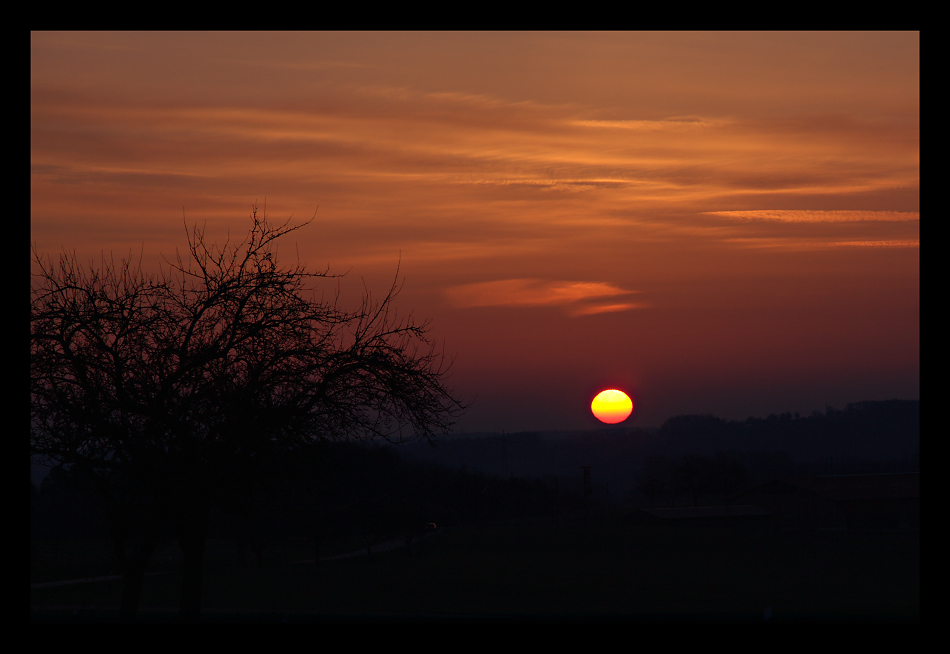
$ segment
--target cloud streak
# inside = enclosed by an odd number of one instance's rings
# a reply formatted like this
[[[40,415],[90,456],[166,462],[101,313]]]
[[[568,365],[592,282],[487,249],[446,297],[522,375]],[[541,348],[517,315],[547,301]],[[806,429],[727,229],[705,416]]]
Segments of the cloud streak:
[[[623,311],[646,307],[643,303],[623,302],[603,302],[608,298],[615,298],[637,293],[606,282],[548,281],[537,279],[517,278],[453,286],[446,291],[446,296],[450,304],[459,308],[484,307],[519,307],[524,308],[554,306],[563,306],[571,317]]]
[[[906,222],[919,220],[919,212],[880,211],[816,210],[745,210],[741,211],[720,211],[704,212],[708,215],[714,215],[746,221],[773,221],[795,223],[857,222],[881,221],[892,222]]]
[[[798,239],[759,237],[750,237],[748,238],[739,238],[723,239],[727,242],[749,248],[771,248],[793,250],[822,250],[838,248],[919,248],[919,239],[897,239],[875,240],[826,241],[815,239]]]

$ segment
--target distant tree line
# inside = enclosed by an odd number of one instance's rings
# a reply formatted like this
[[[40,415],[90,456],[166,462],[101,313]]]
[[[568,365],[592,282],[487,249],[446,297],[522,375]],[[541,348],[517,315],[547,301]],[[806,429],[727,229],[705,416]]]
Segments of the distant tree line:
[[[611,505],[668,505],[672,499],[677,505],[714,502],[762,482],[793,476],[811,474],[911,471],[919,469],[919,401],[892,400],[848,404],[843,410],[831,407],[805,415],[792,412],[732,421],[709,415],[681,415],[670,418],[659,428],[613,428],[581,432],[496,434],[443,439],[436,448],[408,445],[404,450],[411,458],[440,463],[449,467],[463,466],[505,476],[512,474],[545,480],[551,486],[559,478],[562,492],[578,479],[581,465],[590,465],[597,489],[609,490]]]

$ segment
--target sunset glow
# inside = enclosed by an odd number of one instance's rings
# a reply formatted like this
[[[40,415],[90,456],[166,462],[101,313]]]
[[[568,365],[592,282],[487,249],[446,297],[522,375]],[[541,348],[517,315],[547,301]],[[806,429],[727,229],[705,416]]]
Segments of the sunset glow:
[[[466,432],[579,429],[591,422],[582,401],[605,384],[636,390],[638,425],[657,426],[673,414],[712,414],[736,419],[919,395],[919,34],[911,32],[371,33],[35,32],[31,34],[31,243],[41,252],[75,251],[80,262],[133,255],[152,272],[186,246],[185,225],[204,225],[212,241],[243,238],[255,202],[275,221],[312,222],[280,245],[280,260],[339,275],[313,291],[351,303],[389,288],[398,269],[402,287],[398,311],[431,321],[431,335],[452,361],[452,383],[472,405],[457,426]]]

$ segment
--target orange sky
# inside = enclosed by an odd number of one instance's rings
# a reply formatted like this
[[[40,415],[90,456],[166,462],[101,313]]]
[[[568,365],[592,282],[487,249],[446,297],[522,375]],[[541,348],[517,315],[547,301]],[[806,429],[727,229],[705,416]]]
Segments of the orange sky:
[[[245,232],[252,202],[265,203],[272,218],[318,218],[290,243],[311,266],[346,272],[343,292],[356,300],[363,283],[384,291],[400,260],[405,284],[399,308],[433,320],[433,333],[456,358],[453,385],[474,405],[458,427],[467,431],[598,427],[588,408],[596,392],[613,386],[629,391],[637,407],[628,425],[653,426],[678,413],[710,413],[733,418],[817,409],[863,399],[919,398],[919,35],[915,33],[821,33],[132,33],[33,33],[31,39],[31,239],[42,252],[73,248],[83,257],[142,250],[149,265],[183,244],[182,212],[217,235]]]

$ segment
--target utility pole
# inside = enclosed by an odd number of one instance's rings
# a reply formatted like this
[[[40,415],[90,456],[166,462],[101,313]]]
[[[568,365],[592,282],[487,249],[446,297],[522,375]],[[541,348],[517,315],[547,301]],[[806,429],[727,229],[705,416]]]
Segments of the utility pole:
[[[591,466],[581,466],[583,473],[583,487],[584,497],[585,519],[588,517],[590,498],[592,494],[591,471]]]
[[[674,502],[672,476],[671,466],[668,466],[668,479],[670,494],[670,508],[673,508]]]

